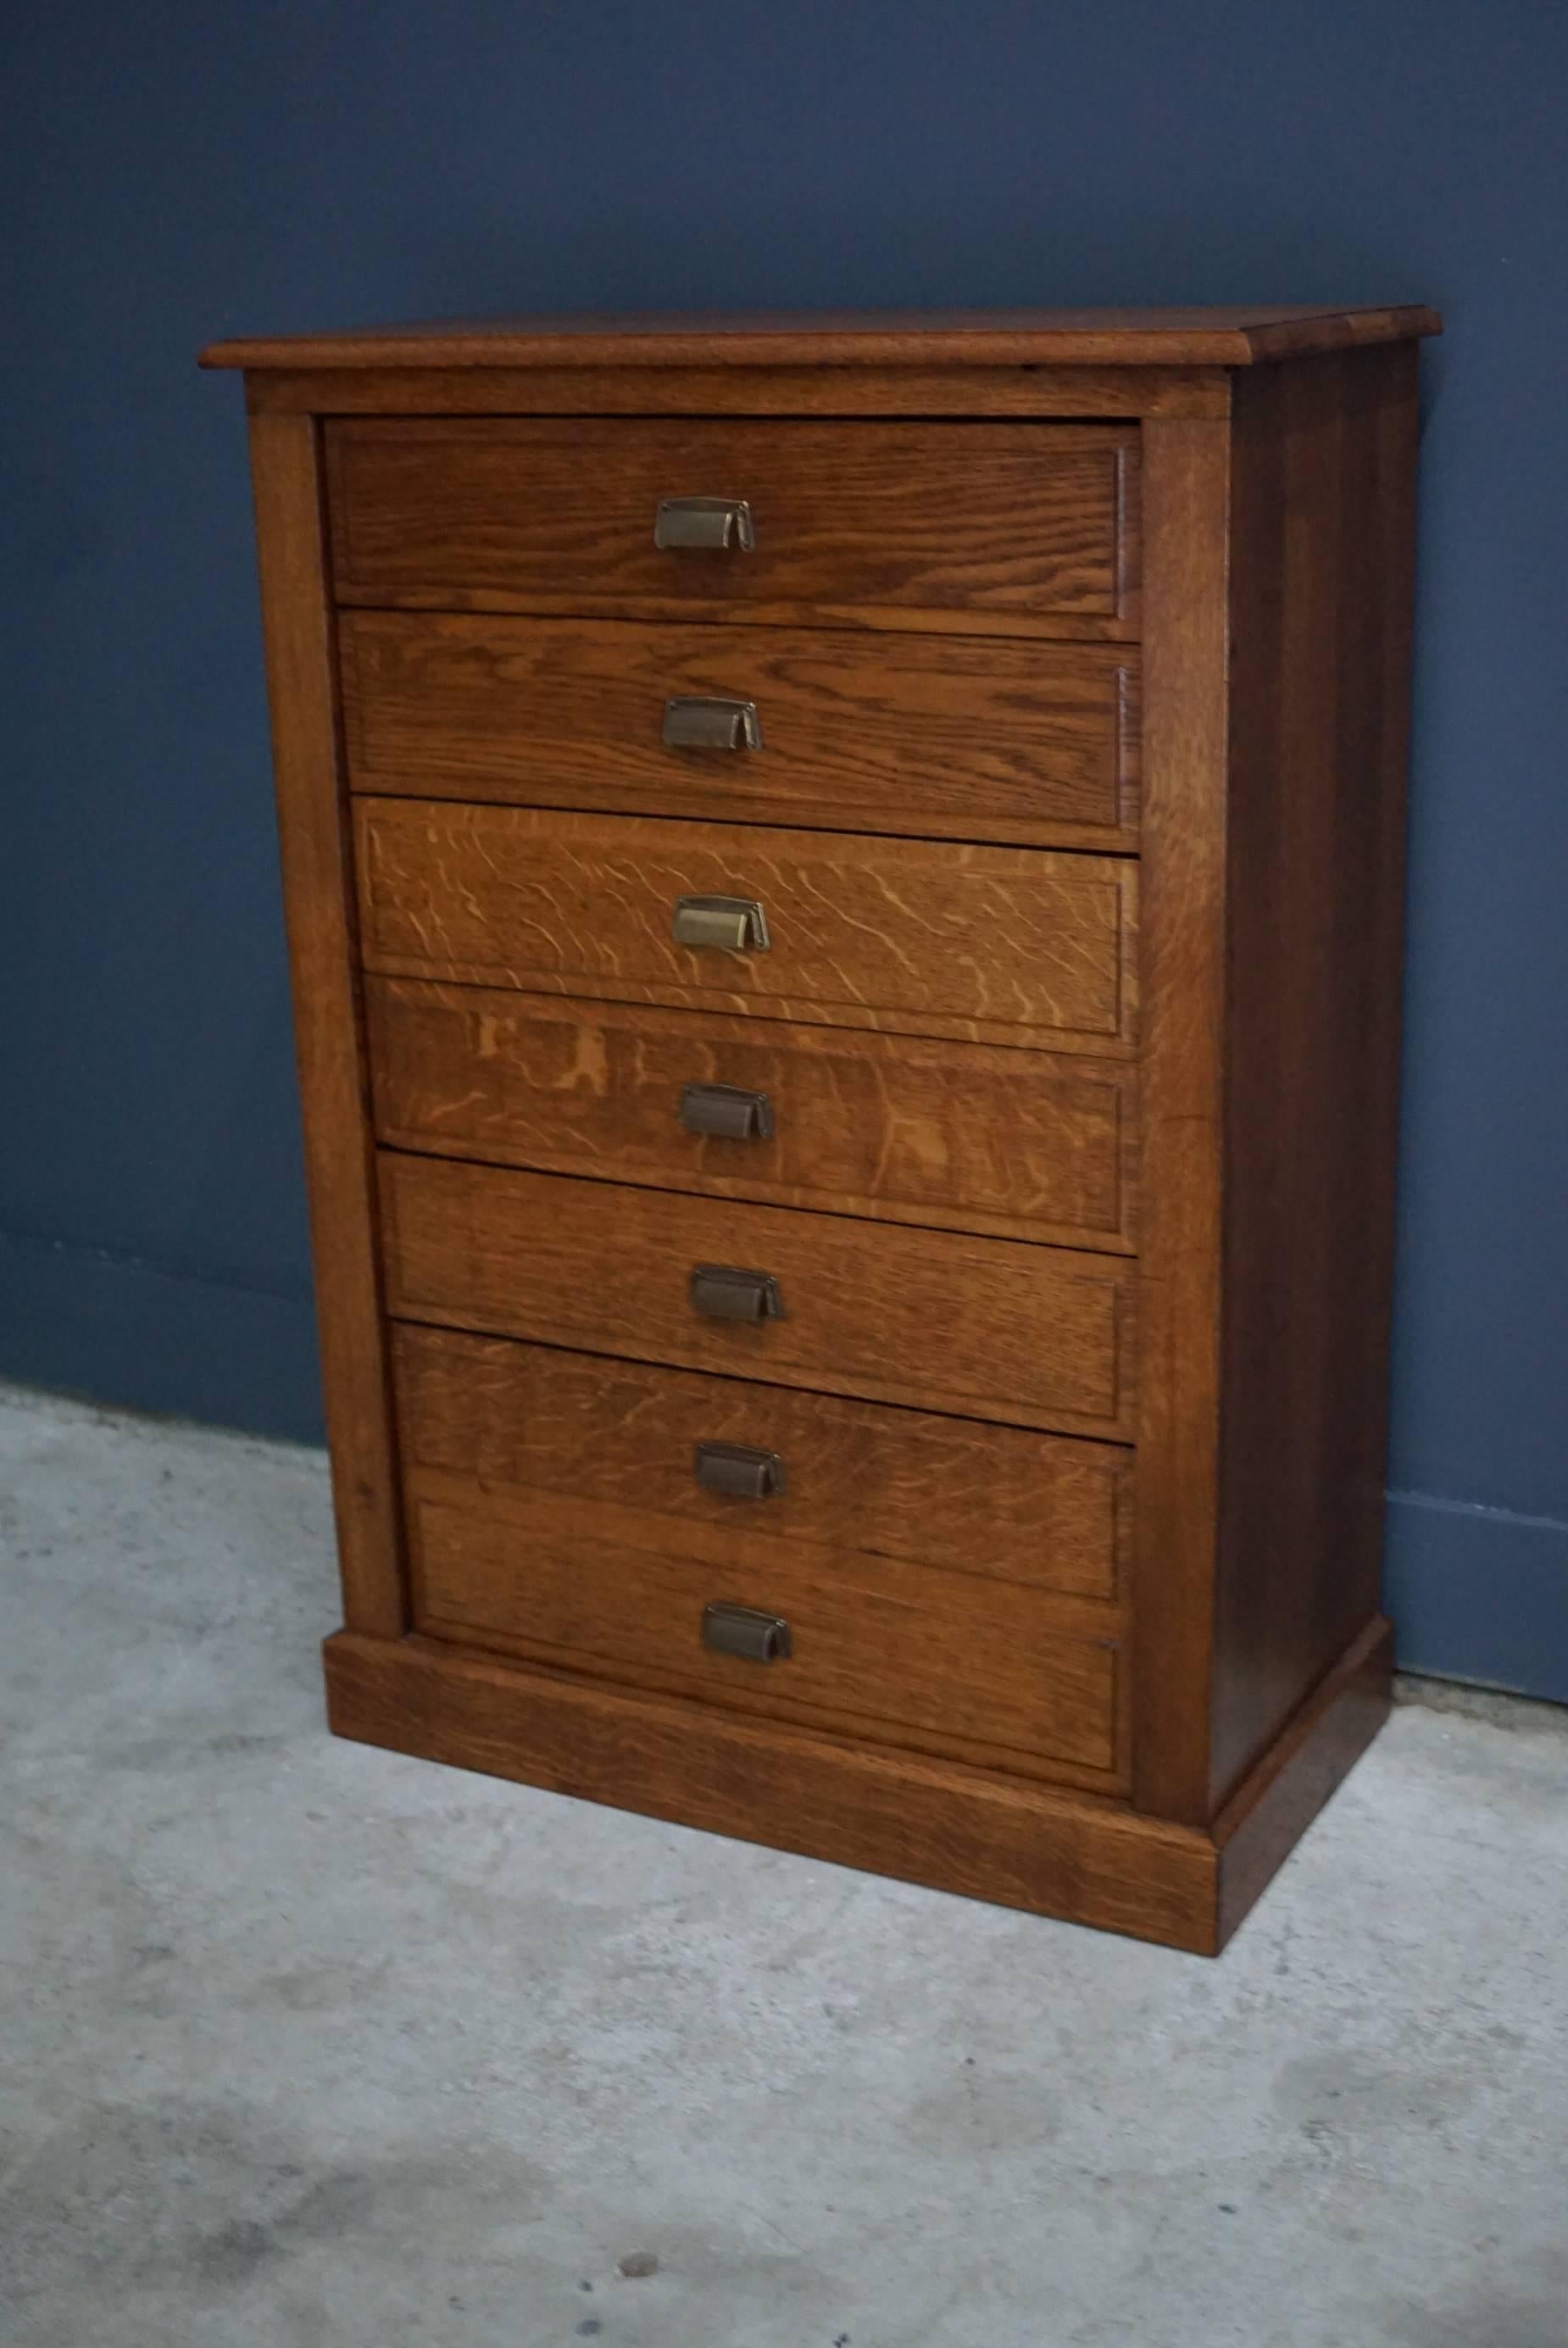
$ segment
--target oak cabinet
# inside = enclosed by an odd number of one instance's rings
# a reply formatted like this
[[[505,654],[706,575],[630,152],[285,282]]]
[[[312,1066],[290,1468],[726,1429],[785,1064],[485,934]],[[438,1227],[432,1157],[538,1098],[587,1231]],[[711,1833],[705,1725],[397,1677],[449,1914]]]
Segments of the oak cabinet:
[[[1418,340],[1438,325],[1424,310],[1253,311],[528,321],[222,344],[206,359],[246,373],[345,1626],[326,1643],[330,1720],[346,1735],[1198,1951],[1216,1951],[1376,1730],[1387,1706],[1390,1633],[1378,1611]]]

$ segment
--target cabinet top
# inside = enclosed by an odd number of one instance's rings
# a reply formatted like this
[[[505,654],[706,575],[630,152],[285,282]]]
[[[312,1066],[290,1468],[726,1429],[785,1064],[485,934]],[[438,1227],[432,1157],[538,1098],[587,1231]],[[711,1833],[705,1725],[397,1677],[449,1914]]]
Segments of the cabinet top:
[[[229,338],[202,352],[202,366],[246,369],[605,366],[877,366],[939,363],[985,366],[1236,366],[1438,334],[1442,328],[1436,312],[1420,305],[1340,309],[1302,305],[1130,309],[574,314],[429,321],[323,334]]]

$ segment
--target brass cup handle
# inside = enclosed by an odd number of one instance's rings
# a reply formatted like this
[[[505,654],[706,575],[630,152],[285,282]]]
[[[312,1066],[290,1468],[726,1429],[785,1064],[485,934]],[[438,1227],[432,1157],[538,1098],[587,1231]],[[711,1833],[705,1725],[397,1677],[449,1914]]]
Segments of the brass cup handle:
[[[722,895],[692,895],[678,897],[673,912],[672,933],[676,943],[696,947],[711,947],[737,953],[767,951],[771,944],[764,909],[759,901]]]
[[[730,696],[674,696],[665,700],[661,736],[665,747],[757,751],[764,746],[758,707],[754,701]]]
[[[694,1448],[694,1472],[697,1484],[705,1490],[727,1497],[758,1499],[782,1496],[786,1488],[784,1463],[779,1454],[764,1449],[717,1441],[701,1441]]]
[[[767,1663],[789,1659],[790,1653],[789,1625],[784,1618],[727,1601],[706,1604],[702,1617],[702,1643],[715,1651],[750,1661]]]
[[[744,499],[707,496],[687,496],[662,499],[657,505],[654,538],[658,550],[703,549],[751,552],[757,541],[749,503]]]
[[[679,1109],[679,1119],[687,1133],[735,1139],[770,1139],[775,1130],[774,1114],[769,1095],[719,1083],[688,1083],[683,1087]]]
[[[698,1265],[689,1274],[688,1292],[691,1303],[699,1312],[710,1318],[755,1324],[786,1316],[777,1279],[768,1272],[727,1266]]]

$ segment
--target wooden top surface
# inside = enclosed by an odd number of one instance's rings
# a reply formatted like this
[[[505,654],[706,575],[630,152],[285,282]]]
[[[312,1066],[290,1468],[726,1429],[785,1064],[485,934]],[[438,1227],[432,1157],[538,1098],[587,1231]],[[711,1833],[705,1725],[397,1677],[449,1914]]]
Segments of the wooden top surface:
[[[215,343],[201,355],[204,366],[252,368],[638,366],[707,366],[948,364],[1239,366],[1349,346],[1420,337],[1442,331],[1437,313],[1421,305],[1351,309],[1304,306],[923,312],[582,314],[422,322],[329,334],[236,338]]]

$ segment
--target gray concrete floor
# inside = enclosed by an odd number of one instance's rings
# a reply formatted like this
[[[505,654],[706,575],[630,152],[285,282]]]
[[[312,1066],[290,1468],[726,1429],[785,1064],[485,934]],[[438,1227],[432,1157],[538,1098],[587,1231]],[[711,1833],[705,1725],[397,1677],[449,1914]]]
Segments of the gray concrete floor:
[[[595,2337],[607,2348],[1561,2348],[1568,2339],[1568,1742],[1563,1715],[1528,1706],[1404,1707],[1218,1964],[1138,1946],[333,1742],[322,1730],[315,1642],[335,1622],[325,1470],[316,1454],[0,1391],[5,1787],[0,1804],[0,2341],[18,2348],[550,2348]]]

